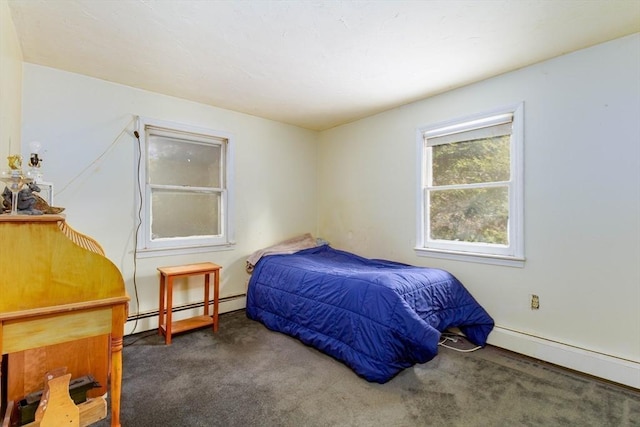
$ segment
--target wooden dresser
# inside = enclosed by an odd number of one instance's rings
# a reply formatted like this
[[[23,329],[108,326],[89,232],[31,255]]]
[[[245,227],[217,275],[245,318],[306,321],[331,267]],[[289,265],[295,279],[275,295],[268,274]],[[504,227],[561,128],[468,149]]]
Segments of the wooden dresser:
[[[4,390],[0,400],[4,409],[10,401],[20,399],[32,392],[43,389],[45,372],[64,366],[73,378],[91,374],[102,387],[94,390],[88,396],[100,396],[106,392],[108,383],[111,408],[111,426],[119,426],[122,367],[122,345],[129,298],[126,292],[122,275],[116,266],[106,258],[100,245],[94,240],[71,229],[61,215],[22,216],[0,215],[0,354],[4,355],[6,376],[1,378]]]

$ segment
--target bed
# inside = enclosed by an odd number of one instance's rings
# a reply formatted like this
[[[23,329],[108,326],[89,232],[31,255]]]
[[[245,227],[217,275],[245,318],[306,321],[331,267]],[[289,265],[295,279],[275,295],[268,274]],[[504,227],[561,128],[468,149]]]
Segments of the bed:
[[[368,259],[324,244],[291,253],[262,255],[252,269],[248,288],[246,314],[249,318],[261,322],[269,329],[287,334],[343,362],[357,374],[371,382],[386,383],[402,370],[418,363],[425,363],[436,356],[442,331],[456,326],[472,343],[483,347],[494,325],[493,320],[456,278],[444,270],[412,266],[385,260]]]

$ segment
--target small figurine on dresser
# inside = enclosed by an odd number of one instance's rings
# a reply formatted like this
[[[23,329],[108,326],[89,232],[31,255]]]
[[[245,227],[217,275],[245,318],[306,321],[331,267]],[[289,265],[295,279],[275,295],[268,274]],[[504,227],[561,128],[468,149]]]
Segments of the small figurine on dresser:
[[[61,213],[65,209],[60,207],[51,207],[42,197],[37,194],[40,190],[36,183],[32,182],[27,184],[27,186],[18,192],[17,210],[19,214],[28,215],[57,214]],[[2,203],[3,211],[11,211],[12,193],[6,186],[2,194],[3,198]]]

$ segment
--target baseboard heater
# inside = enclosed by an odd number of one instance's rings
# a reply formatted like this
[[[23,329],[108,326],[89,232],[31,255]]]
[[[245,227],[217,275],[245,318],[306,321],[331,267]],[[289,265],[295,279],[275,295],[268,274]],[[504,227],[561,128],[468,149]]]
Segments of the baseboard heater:
[[[204,307],[204,301],[189,303],[172,307],[172,313],[198,308]],[[134,314],[127,317],[127,322],[132,321],[158,316],[159,314],[159,310],[155,310],[147,312]],[[246,297],[246,293],[219,298],[219,304],[227,302]],[[211,306],[214,304],[210,301],[209,305]]]

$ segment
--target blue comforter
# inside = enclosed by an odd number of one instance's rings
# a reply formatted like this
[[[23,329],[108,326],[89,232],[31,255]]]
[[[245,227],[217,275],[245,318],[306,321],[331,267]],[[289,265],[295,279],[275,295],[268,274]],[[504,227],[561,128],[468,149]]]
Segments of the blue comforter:
[[[389,261],[368,259],[325,245],[300,251],[291,255],[272,255],[261,258],[253,272],[249,283],[246,312],[248,317],[261,322],[270,329],[288,334],[342,361],[367,380],[382,383],[386,382],[404,368],[431,360],[437,354],[440,332],[450,327],[457,327],[476,345],[484,346],[495,322],[455,277],[443,270],[410,266]]]

